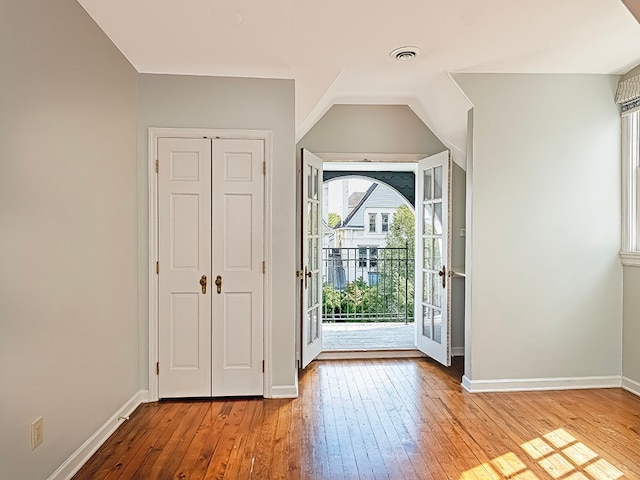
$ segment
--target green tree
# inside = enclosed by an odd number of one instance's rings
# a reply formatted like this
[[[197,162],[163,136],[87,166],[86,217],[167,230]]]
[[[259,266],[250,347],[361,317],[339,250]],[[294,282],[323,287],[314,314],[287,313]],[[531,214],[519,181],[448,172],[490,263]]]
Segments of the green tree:
[[[332,212],[328,213],[328,222],[327,222],[329,227],[332,228],[336,227],[341,221],[341,216],[336,213]]]
[[[407,205],[400,205],[397,209],[386,237],[386,248],[404,248],[407,244],[409,251],[409,257],[413,259],[415,248],[415,215]]]
[[[405,310],[411,320],[413,316],[414,301],[415,255],[415,215],[407,205],[401,205],[396,211],[386,237],[386,249],[381,250],[381,259],[385,264],[383,275],[379,283],[379,287],[384,298],[388,299],[387,307],[388,311],[403,315]]]

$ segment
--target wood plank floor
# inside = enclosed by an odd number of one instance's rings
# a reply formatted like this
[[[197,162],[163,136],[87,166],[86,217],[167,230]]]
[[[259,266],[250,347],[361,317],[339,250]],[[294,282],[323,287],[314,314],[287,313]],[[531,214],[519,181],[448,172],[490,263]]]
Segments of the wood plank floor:
[[[537,480],[558,479],[567,480],[640,479],[640,399],[620,389],[549,392],[470,394],[460,388],[461,360],[448,370],[428,359],[315,361],[300,378],[300,398],[293,400],[246,399],[166,401],[141,405],[73,478],[77,480],[180,479],[316,479]]]

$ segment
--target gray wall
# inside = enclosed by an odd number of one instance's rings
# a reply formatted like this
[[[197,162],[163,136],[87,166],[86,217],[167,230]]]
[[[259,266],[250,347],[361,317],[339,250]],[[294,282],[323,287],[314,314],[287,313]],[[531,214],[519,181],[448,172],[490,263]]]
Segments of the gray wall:
[[[465,261],[465,253],[466,237],[461,236],[461,230],[465,230],[466,218],[466,172],[456,163],[452,161],[452,190],[451,194],[452,200],[451,210],[452,214],[451,223],[451,263],[449,267],[455,271],[462,270],[464,273]],[[457,275],[451,278],[451,346],[455,355],[462,355],[464,350],[465,334],[465,278]]]
[[[525,75],[462,74],[454,76],[474,105],[472,166],[471,174],[473,238],[471,242],[472,276],[467,282],[473,290],[468,350],[473,368],[470,380],[613,376],[621,374],[622,269],[617,255],[620,239],[620,115],[613,101],[618,77],[591,75]]]
[[[44,479],[50,475],[113,414],[139,390],[136,176],[136,103],[137,73],[78,4],[72,0],[0,1],[0,25],[0,205],[0,401],[0,477],[4,479]],[[40,416],[44,416],[44,443],[32,452],[30,448],[30,423]]]
[[[429,156],[447,149],[407,105],[334,105],[297,144],[297,150],[304,148],[315,153],[422,153]]]
[[[273,308],[273,386],[290,387],[296,384],[295,353],[295,259],[293,255],[296,240],[295,223],[294,81],[278,80],[185,76],[153,75],[142,74],[139,78],[139,119],[138,130],[139,146],[138,165],[139,187],[139,222],[141,325],[141,374],[143,386],[148,384],[148,233],[147,136],[149,127],[215,128],[220,129],[261,129],[273,131],[273,266],[272,304]]]

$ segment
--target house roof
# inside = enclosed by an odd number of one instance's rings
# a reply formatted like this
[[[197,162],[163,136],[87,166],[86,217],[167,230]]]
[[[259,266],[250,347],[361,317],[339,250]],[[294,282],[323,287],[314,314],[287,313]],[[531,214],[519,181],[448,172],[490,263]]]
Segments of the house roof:
[[[378,186],[378,183],[372,183],[366,192],[354,192],[349,198],[349,207],[350,211],[346,218],[341,222],[338,228],[343,228],[344,226],[348,226],[350,222],[357,213],[360,208],[364,205],[373,192]],[[359,201],[351,209],[351,198],[356,194],[354,193],[363,194],[359,197]],[[354,199],[358,197],[354,197]]]
[[[81,4],[139,72],[202,75],[295,79],[296,139],[300,140],[333,104],[407,104],[455,155],[465,152],[467,112],[471,104],[458,87],[451,73],[624,73],[640,62],[640,25],[620,0],[540,0],[533,2],[501,0],[469,1],[412,0],[386,1],[355,1],[327,0],[321,2],[278,0],[263,2],[212,0],[175,1],[79,0]],[[390,57],[391,50],[408,45],[419,54],[411,61],[398,61]]]

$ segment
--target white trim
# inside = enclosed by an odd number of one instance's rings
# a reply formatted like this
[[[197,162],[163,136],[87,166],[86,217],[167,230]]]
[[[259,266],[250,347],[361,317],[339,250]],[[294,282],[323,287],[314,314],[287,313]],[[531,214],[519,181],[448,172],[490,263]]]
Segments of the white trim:
[[[622,376],[622,381],[622,385],[621,385],[623,389],[638,396],[640,396],[640,382],[638,382],[627,377]]]
[[[272,130],[205,129],[189,128],[169,128],[149,127],[148,132],[148,160],[149,244],[148,266],[149,270],[149,382],[148,401],[155,401],[159,400],[158,379],[155,366],[159,358],[158,345],[158,277],[155,272],[155,263],[158,258],[157,216],[158,212],[157,197],[157,175],[155,169],[157,140],[164,137],[183,138],[212,138],[264,140],[264,160],[267,166],[265,178],[265,207],[264,258],[267,263],[267,273],[264,280],[264,353],[265,369],[263,395],[266,399],[272,397],[273,381],[272,365],[273,361],[272,312],[271,288],[273,267],[272,223],[272,200],[273,134]]]
[[[313,152],[325,162],[341,162],[350,163],[355,162],[378,163],[415,163],[429,155],[426,154],[400,154],[378,153],[317,153]]]
[[[52,475],[48,477],[48,480],[70,480],[98,449],[116,430],[125,420],[123,417],[128,417],[148,396],[148,391],[141,390],[135,394],[121,407],[88,439],[75,451],[69,457]]]
[[[465,347],[452,347],[451,352],[452,357],[464,356],[465,354]]]
[[[470,380],[465,375],[462,380],[462,386],[471,393],[490,392],[542,391],[549,390],[562,390],[581,389],[604,388],[620,388],[622,384],[622,378],[618,376],[569,377],[551,378],[513,379],[479,380]]]
[[[399,162],[389,163],[379,163],[367,162],[361,161],[363,162],[322,162],[326,164],[326,170],[334,172],[349,172],[354,171],[375,172],[383,170],[393,172],[411,172],[415,174],[417,166],[415,162],[403,163]]]
[[[284,385],[272,386],[271,390],[271,394],[270,398],[276,399],[297,398],[298,396],[298,385],[297,384],[293,385]]]
[[[620,251],[619,255],[623,266],[640,267],[640,252],[624,252]]]
[[[338,360],[361,359],[377,359],[400,358],[413,358],[426,357],[423,353],[415,349],[408,349],[406,350],[342,350],[324,351],[316,358],[319,360]]]

